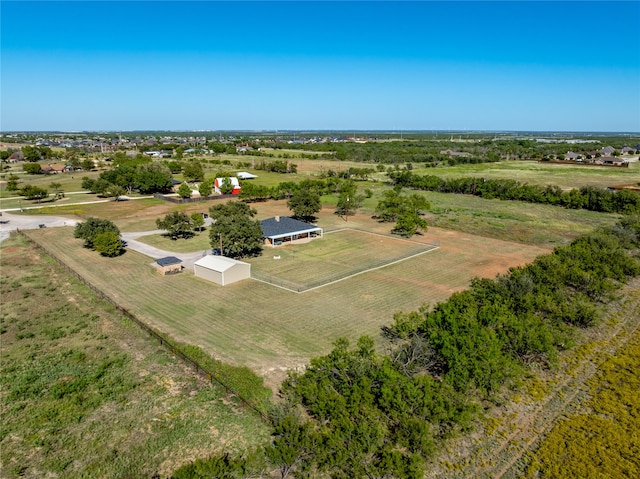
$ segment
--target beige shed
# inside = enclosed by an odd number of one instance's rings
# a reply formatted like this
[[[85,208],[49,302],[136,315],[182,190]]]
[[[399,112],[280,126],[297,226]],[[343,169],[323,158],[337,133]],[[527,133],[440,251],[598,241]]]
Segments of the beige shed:
[[[241,280],[251,278],[251,271],[250,273],[251,264],[247,263],[222,256],[208,255],[203,257],[194,263],[194,272],[195,276],[205,279],[224,286]]]

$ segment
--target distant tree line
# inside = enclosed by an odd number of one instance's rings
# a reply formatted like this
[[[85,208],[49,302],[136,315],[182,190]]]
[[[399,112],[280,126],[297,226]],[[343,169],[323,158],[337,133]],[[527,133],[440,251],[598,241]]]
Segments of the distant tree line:
[[[372,338],[362,337],[353,349],[346,339],[337,340],[330,354],[312,360],[304,373],[291,373],[280,390],[284,401],[272,411],[271,443],[241,456],[219,455],[181,467],[172,476],[177,479],[204,477],[269,477],[276,470],[281,478],[327,477],[338,479],[380,478],[385,477],[424,478],[428,459],[446,438],[469,430],[483,400],[492,400],[501,389],[516,386],[532,365],[545,368],[554,366],[558,351],[572,347],[576,330],[594,325],[600,318],[600,310],[630,278],[640,275],[640,215],[627,215],[614,227],[601,229],[537,259],[529,265],[516,268],[493,279],[475,279],[467,291],[457,293],[432,308],[424,307],[416,312],[396,314],[392,325],[382,329],[388,344],[389,354],[376,353]]]
[[[594,211],[610,213],[633,213],[640,212],[640,193],[624,190],[614,191],[593,186],[585,186],[579,189],[564,191],[558,186],[552,185],[543,186],[537,185],[531,185],[508,179],[486,179],[475,177],[463,177],[447,179],[432,175],[420,176],[406,170],[389,172],[389,177],[394,185],[428,191],[474,195],[487,199],[515,200],[536,203],[556,205],[572,209],[584,209]]]

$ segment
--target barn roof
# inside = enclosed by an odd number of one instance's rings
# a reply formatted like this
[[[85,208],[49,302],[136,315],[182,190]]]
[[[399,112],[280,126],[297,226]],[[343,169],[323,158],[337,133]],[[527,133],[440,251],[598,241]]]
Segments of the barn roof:
[[[168,256],[168,257],[161,258],[156,261],[157,264],[161,266],[168,266],[170,265],[182,263],[182,262],[183,261],[176,257],[172,256]]]
[[[274,238],[315,231],[319,231],[322,229],[312,224],[311,224],[288,217],[282,216],[278,216],[271,218],[260,221],[264,237],[269,238]]]
[[[201,266],[215,271],[222,272],[226,271],[234,266],[238,264],[249,264],[244,262],[223,256],[207,255],[194,262],[194,266],[195,265]]]

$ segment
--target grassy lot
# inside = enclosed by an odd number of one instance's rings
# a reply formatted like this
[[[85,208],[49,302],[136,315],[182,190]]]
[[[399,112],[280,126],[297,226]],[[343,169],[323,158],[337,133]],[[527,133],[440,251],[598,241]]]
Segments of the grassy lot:
[[[474,234],[547,247],[552,247],[564,244],[576,237],[601,226],[613,225],[618,219],[620,215],[599,213],[585,210],[573,210],[554,206],[512,201],[490,200],[466,195],[426,192],[422,193],[431,203],[433,208],[426,216],[429,224],[443,228],[465,231]]]
[[[533,161],[503,161],[496,163],[486,163],[471,165],[444,166],[435,168],[419,168],[418,164],[414,165],[414,173],[424,175],[428,174],[448,178],[464,176],[476,176],[489,179],[510,179],[517,180],[523,183],[547,185],[557,185],[564,189],[579,188],[586,185],[591,185],[605,188],[611,186],[640,181],[640,162],[631,163],[629,168],[599,167],[588,166],[555,164]]]
[[[435,246],[394,237],[350,229],[344,229],[325,234],[323,238],[315,239],[309,243],[288,245],[280,248],[267,247],[261,257],[247,260],[252,264],[252,277],[296,291],[302,291],[336,281],[367,270],[384,266],[432,250]]]
[[[115,314],[110,306],[97,300],[91,292],[21,238],[17,237],[1,243],[2,276],[0,286],[2,297],[0,400],[0,478],[22,477],[109,478],[166,476],[179,465],[215,452],[238,451],[267,440],[268,434],[263,424],[219,389],[206,382],[129,322]]]
[[[343,336],[353,340],[364,334],[378,338],[380,326],[391,323],[393,314],[398,310],[415,310],[424,303],[434,303],[467,286],[470,279],[476,276],[493,276],[509,267],[531,260],[545,250],[538,248],[434,229],[420,239],[426,243],[440,242],[440,249],[424,255],[300,295],[266,284],[250,280],[222,287],[195,277],[191,271],[169,277],[160,277],[151,266],[152,259],[131,251],[118,258],[107,259],[81,247],[81,242],[73,238],[72,228],[50,228],[29,232],[77,271],[143,320],[180,341],[197,344],[218,359],[250,367],[276,384],[284,376],[283,369],[303,366],[311,357],[326,353],[337,338]],[[385,227],[364,216],[349,219],[353,227],[371,226],[371,231]]]

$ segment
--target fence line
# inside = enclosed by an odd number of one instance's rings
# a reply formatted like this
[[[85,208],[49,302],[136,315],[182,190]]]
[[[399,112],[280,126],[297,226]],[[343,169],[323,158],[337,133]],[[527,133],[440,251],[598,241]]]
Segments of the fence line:
[[[161,194],[156,192],[153,196],[156,198],[160,199],[174,203],[180,204],[189,203],[195,203],[204,201],[215,200],[219,200],[231,198],[237,198],[237,195],[228,194],[224,195],[205,196],[185,198],[178,198]]]
[[[333,284],[353,277],[362,274],[396,264],[434,250],[439,249],[439,240],[435,243],[421,243],[403,238],[392,238],[395,240],[402,240],[409,243],[412,243],[415,247],[401,254],[380,260],[372,260],[346,271],[330,274],[320,278],[307,281],[295,281],[282,278],[274,274],[262,273],[253,269],[251,275],[252,279],[284,289],[296,293],[302,293]],[[350,228],[343,228],[338,230],[327,232],[327,235],[331,233],[346,230],[353,230],[383,237],[390,238],[386,235]]]
[[[118,312],[133,322],[173,354],[192,368],[198,374],[213,382],[215,382],[224,388],[228,394],[235,395],[245,407],[255,412],[266,422],[270,422],[269,416],[252,402],[241,395],[238,391],[223,380],[215,373],[206,368],[172,344],[171,340],[161,334],[139,319],[131,312],[119,304],[112,298],[94,285],[68,265],[54,253],[42,244],[26,234],[23,230],[17,229],[16,233],[26,239],[53,259],[69,273],[80,281],[94,292],[98,297],[114,306]]]

